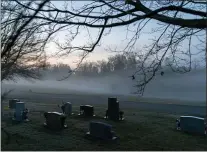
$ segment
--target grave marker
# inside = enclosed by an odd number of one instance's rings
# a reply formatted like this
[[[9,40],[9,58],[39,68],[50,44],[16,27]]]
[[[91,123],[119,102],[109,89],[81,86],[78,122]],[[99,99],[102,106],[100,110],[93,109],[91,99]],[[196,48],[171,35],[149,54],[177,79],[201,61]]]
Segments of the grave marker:
[[[78,115],[90,116],[94,116],[94,107],[90,105],[81,105],[80,108],[80,114]]]
[[[17,102],[21,102],[20,101],[19,99],[13,99],[9,100],[9,108],[11,109],[15,109],[16,105]]]
[[[23,121],[23,112],[25,108],[25,103],[23,102],[16,102],[15,111],[15,120],[18,121]]]
[[[45,121],[44,126],[48,127],[49,129],[56,130],[61,130],[68,127],[67,126],[65,123],[66,115],[62,113],[56,112],[45,112],[44,115],[46,119],[46,123]]]
[[[108,118],[112,120],[119,120],[119,101],[118,103],[117,98],[111,97],[109,98],[108,99],[108,109],[107,114],[108,112]]]
[[[69,115],[73,114],[72,113],[72,104],[69,102],[68,102],[63,105],[64,107],[63,106],[64,112],[64,114]]]
[[[206,126],[205,119],[200,117],[190,116],[181,116],[178,125],[179,123],[180,130],[183,131],[192,133],[205,134],[206,134]]]
[[[86,136],[91,137],[93,137],[106,140],[116,140],[117,138],[112,130],[112,126],[109,124],[108,124],[101,122],[93,122],[93,121],[89,123],[89,132],[86,133]]]

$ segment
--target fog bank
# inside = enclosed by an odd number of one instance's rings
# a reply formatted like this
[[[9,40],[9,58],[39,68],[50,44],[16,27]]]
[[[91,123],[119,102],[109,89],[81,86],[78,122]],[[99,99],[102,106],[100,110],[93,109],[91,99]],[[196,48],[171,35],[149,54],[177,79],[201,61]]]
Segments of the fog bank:
[[[117,75],[116,74],[104,76],[92,77],[71,77],[63,81],[59,81],[50,79],[41,81],[40,80],[34,81],[27,81],[19,78],[17,83],[7,81],[2,84],[2,92],[6,91],[6,90],[14,88],[14,93],[18,93],[20,91],[29,91],[41,93],[52,93],[65,94],[81,92],[87,93],[110,94],[116,94],[127,95],[132,94],[135,90],[134,86],[136,81],[131,79],[129,76],[132,73],[125,73]],[[191,72],[184,74],[179,74],[171,72],[165,72],[164,76],[160,76],[159,74],[148,84],[143,97],[158,98],[163,98],[185,100],[201,102],[206,101],[206,69],[201,70],[195,70]]]

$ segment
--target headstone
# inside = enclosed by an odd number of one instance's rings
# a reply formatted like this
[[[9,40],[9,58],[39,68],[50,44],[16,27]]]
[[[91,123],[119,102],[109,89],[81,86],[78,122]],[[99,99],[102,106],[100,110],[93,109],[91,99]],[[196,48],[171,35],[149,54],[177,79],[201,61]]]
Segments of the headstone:
[[[43,124],[49,128],[49,129],[56,130],[61,130],[67,127],[67,125],[65,123],[66,116],[62,113],[56,112],[48,112],[44,113],[44,115],[46,119],[46,123]]]
[[[90,122],[89,127],[89,132],[87,132],[87,135],[91,135],[90,136],[106,140],[114,140],[118,138],[115,136],[113,131],[112,130],[112,126],[109,124],[108,124],[101,122]]]
[[[18,121],[23,121],[23,112],[25,108],[25,103],[23,102],[16,102],[15,111],[15,120]]]
[[[94,116],[94,107],[90,105],[81,105],[80,108],[80,115],[89,116]]]
[[[112,120],[119,120],[119,101],[118,103],[117,98],[110,97],[112,98],[108,98],[108,118]]]
[[[13,100],[9,100],[9,108],[11,109],[15,109],[16,103],[21,101],[18,99],[11,99]]]
[[[72,104],[69,102],[68,102],[64,104],[64,111],[66,115],[71,115],[72,113]]]
[[[204,118],[191,116],[181,116],[180,119],[180,129],[183,131],[188,132],[201,134],[205,134],[206,131],[205,120]]]

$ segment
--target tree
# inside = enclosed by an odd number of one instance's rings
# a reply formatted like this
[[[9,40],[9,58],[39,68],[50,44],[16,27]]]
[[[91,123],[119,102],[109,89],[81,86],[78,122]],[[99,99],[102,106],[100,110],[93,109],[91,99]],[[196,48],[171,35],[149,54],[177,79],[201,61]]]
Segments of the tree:
[[[127,59],[125,55],[121,54],[118,54],[114,56],[108,58],[109,62],[110,64],[111,62],[114,71],[117,71],[122,70],[128,68],[126,67],[127,61]]]
[[[112,70],[112,64],[109,62],[102,60],[103,61],[98,61],[98,63],[100,71],[101,74],[105,74],[111,72]]]
[[[131,0],[121,1],[117,0],[107,1],[101,0],[97,1],[88,2],[79,7],[75,8],[72,2],[65,3],[65,7],[60,9],[50,3],[51,4],[44,8],[40,7],[39,14],[33,17],[38,21],[51,22],[51,26],[58,25],[58,27],[67,31],[70,33],[70,38],[63,44],[57,43],[60,48],[62,53],[65,54],[75,51],[84,51],[81,61],[88,53],[93,51],[101,42],[102,38],[108,34],[112,30],[117,27],[124,26],[129,32],[134,33],[132,37],[127,39],[128,43],[122,52],[129,52],[133,50],[139,37],[144,28],[152,21],[157,21],[157,27],[152,29],[151,33],[157,33],[159,35],[151,39],[151,43],[145,46],[141,50],[137,50],[136,54],[139,59],[139,63],[136,67],[136,71],[132,75],[138,77],[136,87],[138,88],[137,93],[142,95],[145,87],[155,76],[160,69],[166,57],[169,57],[173,59],[173,66],[178,68],[173,71],[184,73],[191,70],[193,56],[203,55],[206,51],[204,38],[207,25],[206,14],[206,3],[202,1],[187,0],[175,1],[170,0],[162,1],[151,1]],[[80,30],[84,28],[89,31],[92,29],[97,29],[97,36],[96,40],[82,45],[76,46],[71,43],[79,34]],[[196,53],[192,53],[192,40],[197,39],[200,43]],[[38,9],[23,3],[25,2],[15,1],[19,5],[31,11],[35,11]],[[30,14],[24,14],[20,17],[23,19],[29,19],[34,16]],[[180,69],[184,64],[189,66],[180,71]],[[44,15],[48,13],[52,13],[50,17]],[[184,48],[179,47],[184,45],[184,43],[188,45]]]
[[[46,28],[50,24],[49,22],[39,21],[35,20],[35,17],[45,5],[49,0],[44,0],[43,2],[35,3],[36,9],[33,11],[28,10],[27,8],[23,7],[16,2],[12,1],[1,1],[1,81],[8,80],[15,80],[16,77],[30,78],[39,79],[41,76],[39,69],[46,67],[46,58],[47,58],[45,50],[46,45],[50,41],[50,37],[54,34],[55,30]],[[33,5],[34,7],[34,2],[26,2],[25,6],[29,7]],[[24,15],[29,15],[29,18],[23,18]]]

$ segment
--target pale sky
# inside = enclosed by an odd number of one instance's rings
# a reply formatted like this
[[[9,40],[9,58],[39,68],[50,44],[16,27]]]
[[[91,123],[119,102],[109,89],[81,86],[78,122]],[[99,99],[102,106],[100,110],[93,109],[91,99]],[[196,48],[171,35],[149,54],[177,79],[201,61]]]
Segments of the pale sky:
[[[122,41],[127,38],[126,37],[126,27],[115,27],[117,28],[112,28],[110,35],[103,37],[101,41],[101,45],[100,47],[96,47],[94,51],[88,56],[86,60],[94,61],[106,59],[109,58],[107,57],[114,54],[104,50],[109,46],[113,48],[117,48],[117,50],[119,50],[125,47],[127,43],[127,41]],[[150,32],[152,28],[157,26],[157,21],[153,20],[151,20],[144,29],[136,44],[135,45],[137,49],[141,49],[145,44],[149,43],[149,39],[156,35],[147,34],[144,32]],[[78,58],[77,53],[75,54],[70,54],[68,57],[59,59],[55,58],[52,58],[48,60],[48,61],[52,63],[56,63],[60,62],[72,65],[75,65],[74,61],[75,62],[79,61],[79,56]],[[75,40],[72,44],[81,44],[87,42],[88,37],[86,37],[88,31],[84,30]],[[49,44],[47,50],[48,53],[57,51],[57,47],[53,44]],[[63,1],[53,1],[53,3],[57,8],[61,7],[64,3]],[[58,34],[58,38],[60,42],[62,41],[63,43],[65,36],[65,32],[63,32]],[[97,30],[95,29],[90,29],[90,33],[92,37],[97,37]],[[73,3],[73,7],[77,7],[81,4],[86,3],[86,1],[82,1],[76,2],[78,1],[74,2]],[[133,37],[132,33],[128,33],[128,37]],[[195,44],[199,42],[196,40],[193,40],[194,45]]]

